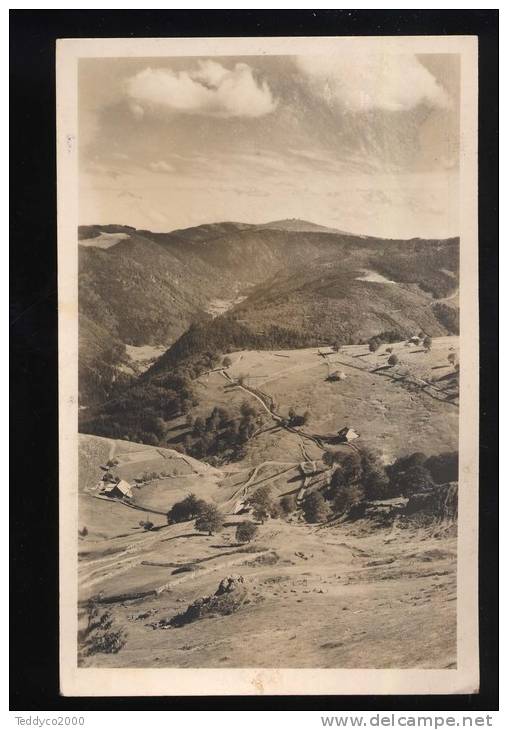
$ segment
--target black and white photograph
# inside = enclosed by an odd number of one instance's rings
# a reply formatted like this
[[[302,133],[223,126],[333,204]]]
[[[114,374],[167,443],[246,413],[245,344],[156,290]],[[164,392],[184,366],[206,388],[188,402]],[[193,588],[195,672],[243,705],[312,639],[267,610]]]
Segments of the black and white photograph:
[[[59,127],[59,242],[61,457],[62,643],[70,695],[84,676],[88,693],[123,693],[122,670],[148,670],[127,686],[137,694],[160,692],[169,669],[189,694],[258,693],[424,692],[471,692],[478,688],[476,589],[477,482],[476,101],[476,47],[473,37],[392,38],[80,40],[59,42],[57,76]]]

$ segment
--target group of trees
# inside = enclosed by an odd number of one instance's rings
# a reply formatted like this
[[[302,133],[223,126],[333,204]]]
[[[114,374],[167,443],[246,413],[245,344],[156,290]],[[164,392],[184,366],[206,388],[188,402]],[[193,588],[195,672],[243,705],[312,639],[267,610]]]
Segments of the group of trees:
[[[253,518],[262,524],[268,519],[280,516],[281,510],[278,502],[272,498],[271,487],[267,485],[264,485],[257,488],[249,498],[248,502],[252,509]]]
[[[167,524],[174,524],[194,520],[194,526],[197,531],[206,533],[210,536],[222,530],[224,525],[224,515],[215,503],[207,502],[191,493],[181,501],[174,504],[167,514]],[[238,542],[250,542],[256,535],[258,528],[254,522],[247,520],[238,524],[236,532],[236,538]],[[260,492],[258,496],[259,501],[258,510],[253,512],[255,517],[266,517],[261,507],[262,497]]]
[[[404,339],[404,335],[398,330],[386,330],[376,335],[372,336],[368,341],[369,348],[370,352],[374,352],[383,344],[388,344],[394,342],[400,341]]]
[[[191,430],[186,436],[183,443],[186,453],[198,459],[209,459],[214,456],[214,462],[221,463],[224,459],[239,458],[243,452],[244,446],[262,422],[260,411],[248,402],[244,401],[237,412],[221,407],[214,407],[207,418],[197,417],[189,423]]]
[[[217,505],[196,497],[192,492],[187,497],[173,505],[167,513],[167,520],[168,524],[172,524],[195,520],[195,529],[201,532],[206,532],[210,535],[223,529],[223,515]]]
[[[140,379],[131,387],[105,403],[99,408],[86,410],[81,418],[80,431],[113,438],[119,438],[146,444],[165,446],[167,441],[168,421],[187,412],[198,403],[194,386],[190,379],[178,371],[173,373],[161,374],[152,379]]]
[[[361,453],[325,452],[324,462],[333,469],[328,489],[324,492],[316,491],[307,495],[302,504],[302,509],[305,520],[312,523],[325,521],[333,514],[347,513],[354,505],[364,501],[382,500],[400,496],[406,497],[431,491],[436,485],[458,481],[458,452],[446,452],[429,457],[420,452],[397,458],[393,464],[385,465],[377,452],[364,448]]]
[[[296,348],[308,345],[308,337],[303,336],[301,332],[275,325],[271,325],[262,332],[256,332],[239,322],[233,314],[227,313],[221,316],[211,319],[204,319],[193,324],[168,350],[156,363],[153,368],[153,372],[166,371],[175,367],[192,367],[192,363],[199,362],[204,353],[210,353],[215,366],[222,362],[219,353],[224,353],[247,349],[263,349]]]
[[[194,519],[199,516],[207,504],[203,499],[199,499],[191,492],[187,497],[180,501],[175,503],[167,513],[167,520],[168,524],[173,524],[188,521]]]

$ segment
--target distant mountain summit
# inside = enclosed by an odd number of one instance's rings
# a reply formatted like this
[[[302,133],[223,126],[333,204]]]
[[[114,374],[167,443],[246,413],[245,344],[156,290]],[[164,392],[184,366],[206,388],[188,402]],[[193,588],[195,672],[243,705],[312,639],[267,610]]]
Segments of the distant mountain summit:
[[[313,233],[311,232],[338,234],[345,235],[353,235],[345,231],[316,224],[310,221],[294,218],[272,221],[258,226],[258,228],[263,228],[296,232],[302,232]]]

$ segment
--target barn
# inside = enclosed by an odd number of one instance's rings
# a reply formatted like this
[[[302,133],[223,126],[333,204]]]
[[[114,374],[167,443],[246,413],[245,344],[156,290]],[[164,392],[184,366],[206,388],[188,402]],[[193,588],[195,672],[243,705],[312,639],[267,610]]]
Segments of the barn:
[[[358,438],[359,438],[359,434],[352,429],[346,426],[338,432],[339,439],[343,442],[350,442]]]
[[[133,495],[132,494],[132,490],[130,484],[124,480],[120,480],[120,481],[108,487],[104,490],[104,494],[109,497],[119,498],[121,499],[126,498],[131,499]]]

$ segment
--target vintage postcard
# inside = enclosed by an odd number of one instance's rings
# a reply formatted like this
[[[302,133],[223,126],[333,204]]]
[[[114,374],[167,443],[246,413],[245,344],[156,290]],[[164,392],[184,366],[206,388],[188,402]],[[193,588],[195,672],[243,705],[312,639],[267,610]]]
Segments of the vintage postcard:
[[[477,45],[475,36],[390,37],[135,39],[62,39],[57,46],[59,272],[61,616],[61,690],[64,695],[436,694],[478,691],[477,539],[478,533]]]

